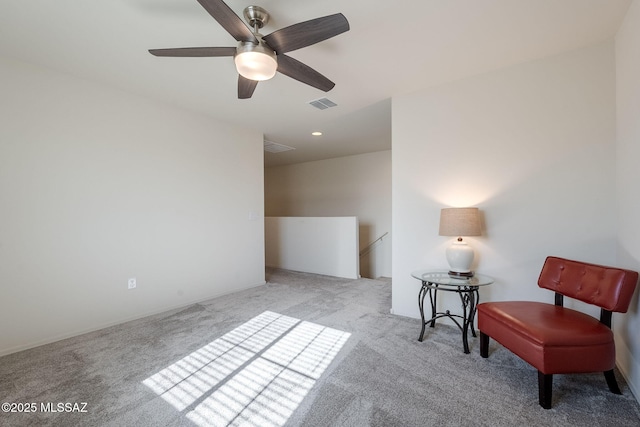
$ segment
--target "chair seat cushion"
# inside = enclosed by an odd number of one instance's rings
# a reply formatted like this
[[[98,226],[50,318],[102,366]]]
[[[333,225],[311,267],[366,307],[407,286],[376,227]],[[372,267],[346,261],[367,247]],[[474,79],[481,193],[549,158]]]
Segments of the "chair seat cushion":
[[[615,348],[612,330],[593,317],[575,310],[546,303],[522,301],[482,303],[478,305],[478,329],[494,339],[545,374],[607,371],[615,366]]]

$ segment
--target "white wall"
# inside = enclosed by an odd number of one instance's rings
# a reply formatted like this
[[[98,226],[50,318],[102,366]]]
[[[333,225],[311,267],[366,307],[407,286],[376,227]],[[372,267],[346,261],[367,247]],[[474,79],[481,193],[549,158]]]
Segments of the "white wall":
[[[605,264],[615,264],[615,76],[613,43],[600,45],[488,73],[393,99],[393,309],[396,314],[418,317],[417,298],[420,282],[410,277],[411,271],[422,268],[447,269],[444,251],[451,238],[437,236],[440,208],[452,206],[478,206],[484,214],[485,229],[481,237],[467,239],[477,252],[476,270],[496,278],[496,283],[481,291],[481,301],[525,299],[553,301],[553,295],[537,288],[537,278],[545,257],[553,255]],[[457,296],[443,299],[452,309],[458,308]]]
[[[0,262],[0,355],[196,301],[264,283],[263,164],[262,135],[219,123],[206,117],[171,108],[46,69],[0,58]],[[138,289],[127,291],[127,278],[137,277]]]
[[[632,4],[616,37],[615,49],[616,53],[617,157],[618,261],[622,266],[640,271],[640,190],[638,172],[638,164],[640,160],[640,77],[640,12],[640,3],[636,0]],[[640,397],[640,318],[640,306],[637,290],[628,314],[614,316],[613,323],[616,334],[618,365],[623,372],[636,396]]]
[[[362,276],[376,278],[382,276],[391,278],[391,150],[366,154],[285,166],[265,168],[265,211],[267,216],[357,216],[360,224],[360,247],[363,248],[385,233],[390,232],[371,252],[360,259]]]
[[[297,271],[354,279],[359,279],[358,232],[358,217],[265,217],[265,257],[267,266]]]

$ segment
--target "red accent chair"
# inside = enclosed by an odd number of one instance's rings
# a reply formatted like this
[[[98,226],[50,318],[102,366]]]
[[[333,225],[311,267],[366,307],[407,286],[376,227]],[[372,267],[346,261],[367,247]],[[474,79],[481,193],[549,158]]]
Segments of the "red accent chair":
[[[621,394],[614,375],[615,359],[615,349],[613,333],[610,328],[612,312],[626,312],[638,280],[638,272],[552,257],[547,257],[538,280],[538,286],[555,292],[555,305],[544,303],[523,301],[482,303],[477,306],[478,326],[480,333],[480,355],[487,359],[490,336],[505,347],[538,370],[539,404],[546,409],[551,408],[553,374],[563,374],[603,372],[610,391],[617,394]],[[578,311],[563,307],[563,295],[601,308],[600,320]]]

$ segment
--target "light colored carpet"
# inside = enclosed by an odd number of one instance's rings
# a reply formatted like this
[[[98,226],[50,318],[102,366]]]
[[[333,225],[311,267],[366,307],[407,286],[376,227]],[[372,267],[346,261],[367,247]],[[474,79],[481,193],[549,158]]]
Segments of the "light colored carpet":
[[[602,374],[554,376],[553,408],[545,411],[537,403],[537,371],[492,341],[488,360],[479,357],[479,338],[470,338],[471,354],[463,354],[459,329],[444,323],[428,328],[424,342],[418,342],[419,320],[390,315],[391,291],[390,281],[364,279],[352,280],[270,269],[264,286],[0,358],[0,402],[37,403],[36,413],[0,413],[0,426],[58,425],[63,426],[195,426],[200,425],[377,426],[640,426],[640,407],[621,376],[617,376],[624,395],[610,394]],[[41,411],[65,403],[86,403],[86,412],[74,413]]]

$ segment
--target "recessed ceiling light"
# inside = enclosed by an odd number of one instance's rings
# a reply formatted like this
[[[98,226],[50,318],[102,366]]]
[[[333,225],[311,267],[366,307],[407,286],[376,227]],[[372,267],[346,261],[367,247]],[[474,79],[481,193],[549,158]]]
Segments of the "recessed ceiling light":
[[[312,135],[315,136],[321,136],[322,134],[322,132],[316,131],[312,132]]]

